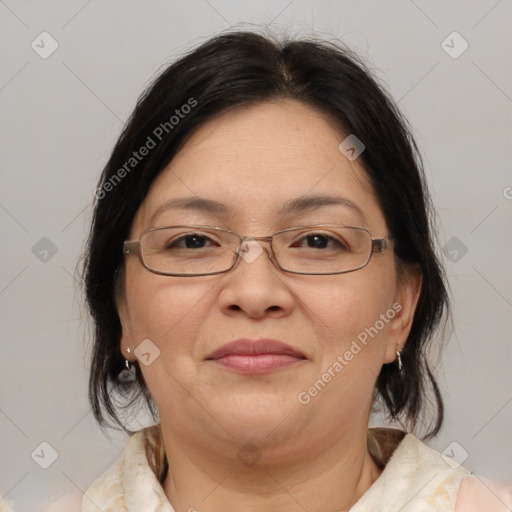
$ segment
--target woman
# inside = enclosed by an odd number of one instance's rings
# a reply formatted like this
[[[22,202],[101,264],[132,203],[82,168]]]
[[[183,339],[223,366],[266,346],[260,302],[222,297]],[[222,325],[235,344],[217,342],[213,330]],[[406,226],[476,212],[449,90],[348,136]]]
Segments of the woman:
[[[178,511],[273,510],[294,511],[445,511],[468,506],[469,471],[426,446],[412,433],[419,424],[428,425],[427,438],[439,432],[443,418],[443,402],[425,355],[434,332],[449,311],[443,271],[435,254],[429,220],[430,202],[416,145],[395,105],[356,56],[339,46],[313,41],[278,42],[256,34],[239,32],[215,37],[165,70],[143,95],[113,151],[96,192],[97,200],[85,264],[86,297],[96,326],[89,394],[97,421],[106,426],[108,417],[123,428],[117,405],[124,399],[127,408],[143,397],[158,423],[133,435],[121,459],[89,488],[84,498],[84,511]],[[367,429],[371,410],[379,404],[406,429]],[[435,415],[429,419],[424,410],[428,392],[434,397]]]

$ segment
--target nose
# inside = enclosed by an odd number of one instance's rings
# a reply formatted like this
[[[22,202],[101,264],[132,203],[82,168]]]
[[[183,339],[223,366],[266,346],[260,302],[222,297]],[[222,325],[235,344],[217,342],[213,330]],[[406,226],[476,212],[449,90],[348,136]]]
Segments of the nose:
[[[283,276],[276,263],[269,244],[263,244],[258,242],[269,241],[269,238],[258,238],[246,237],[237,249],[239,256],[238,260],[234,268],[226,274],[219,297],[220,308],[227,314],[232,314],[236,311],[241,311],[253,318],[260,318],[266,315],[276,317],[288,315],[293,308],[294,301],[292,293],[286,283],[286,277]]]

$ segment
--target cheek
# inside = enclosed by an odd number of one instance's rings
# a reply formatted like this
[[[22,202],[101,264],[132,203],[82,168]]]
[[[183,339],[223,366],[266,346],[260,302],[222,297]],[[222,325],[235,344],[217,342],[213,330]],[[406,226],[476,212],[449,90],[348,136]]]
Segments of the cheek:
[[[144,340],[149,339],[157,347],[152,349],[157,356],[146,366],[140,358],[139,366],[152,397],[160,410],[166,407],[174,408],[187,401],[187,394],[184,389],[183,384],[188,389],[197,378],[197,367],[192,356],[197,350],[197,341],[205,316],[211,308],[208,292],[213,286],[206,284],[192,286],[187,280],[156,275],[146,272],[148,276],[134,274],[127,286],[127,295],[130,306],[131,327],[135,346]]]
[[[307,304],[310,318],[322,346],[325,364],[352,348],[352,352],[357,352],[357,359],[379,360],[386,347],[385,342],[390,319],[386,315],[392,306],[394,295],[393,272],[376,272],[366,268],[367,272],[363,271],[343,275],[339,278],[311,283],[309,290],[304,290],[304,295],[310,298]],[[359,352],[353,341],[364,349]]]
[[[191,335],[196,331],[201,324],[198,318],[206,302],[209,288],[203,282],[201,286],[192,286],[179,278],[161,276],[144,271],[133,273],[131,278],[127,283],[127,295],[130,306],[131,324],[135,340],[149,338],[163,351],[179,351],[186,347]],[[181,343],[173,343],[179,339]]]
[[[309,393],[310,398],[318,395],[314,407],[318,407],[318,415],[327,402],[332,415],[337,417],[334,423],[345,422],[347,414],[357,415],[371,403],[375,382],[380,371],[386,350],[389,323],[394,316],[392,306],[394,296],[392,282],[388,277],[380,278],[372,273],[348,274],[336,282],[331,282],[321,286],[318,282],[312,285],[308,295],[311,300],[308,304],[310,320],[320,347],[313,374],[302,391]]]

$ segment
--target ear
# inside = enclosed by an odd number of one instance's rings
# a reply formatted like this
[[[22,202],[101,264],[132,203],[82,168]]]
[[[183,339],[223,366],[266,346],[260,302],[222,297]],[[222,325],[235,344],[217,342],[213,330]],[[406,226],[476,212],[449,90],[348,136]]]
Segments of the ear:
[[[122,354],[125,359],[132,361],[136,359],[133,354],[134,346],[134,342],[128,308],[126,302],[124,298],[117,298],[116,303],[117,309],[121,324],[122,330],[120,344],[120,349]],[[130,354],[126,351],[129,347],[132,353]]]
[[[396,351],[402,349],[405,345],[410,332],[422,285],[422,274],[419,266],[410,266],[401,269],[397,284],[397,289],[394,302],[392,308],[396,313],[389,325],[387,346],[385,356],[383,363],[391,363],[397,358]]]

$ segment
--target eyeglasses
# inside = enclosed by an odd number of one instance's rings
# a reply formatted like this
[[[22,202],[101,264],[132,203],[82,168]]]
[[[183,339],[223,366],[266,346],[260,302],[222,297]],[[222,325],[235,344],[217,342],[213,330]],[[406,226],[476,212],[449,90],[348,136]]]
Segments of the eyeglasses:
[[[393,244],[390,238],[373,239],[370,233],[364,228],[350,227],[338,225],[316,225],[291,228],[276,232],[272,236],[260,237],[241,236],[229,230],[212,226],[180,225],[176,226],[152,228],[143,232],[139,241],[124,241],[123,254],[137,254],[146,269],[157,274],[169,276],[201,276],[225,273],[232,269],[241,257],[249,263],[263,251],[257,241],[270,243],[269,257],[274,264],[283,271],[297,274],[318,275],[341,274],[361,269],[368,264],[374,252],[383,253]]]

